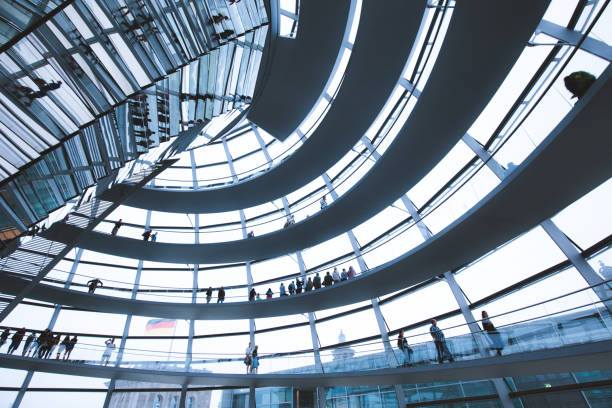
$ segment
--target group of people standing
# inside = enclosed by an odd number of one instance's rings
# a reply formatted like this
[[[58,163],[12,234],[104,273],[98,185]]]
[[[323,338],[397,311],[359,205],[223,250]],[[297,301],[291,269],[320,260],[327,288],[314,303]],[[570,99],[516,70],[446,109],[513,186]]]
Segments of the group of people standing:
[[[63,353],[62,360],[68,360],[73,349],[78,340],[76,335],[71,338],[70,334],[66,334],[63,340],[61,339],[62,333],[54,334],[51,330],[47,328],[37,336],[36,331],[31,331],[30,335],[26,337],[26,328],[25,327],[15,331],[11,338],[11,342],[6,353],[11,354],[17,350],[24,338],[25,340],[22,351],[22,356],[29,357],[37,357],[43,359],[47,359],[52,356],[57,346],[58,348],[56,359],[60,359],[60,355]],[[10,329],[6,327],[0,336],[0,347],[6,343],[10,335]]]
[[[223,303],[225,299],[225,292],[224,287],[219,287],[218,292],[217,303]],[[206,303],[210,303],[211,300],[213,295],[213,289],[214,288],[210,287],[206,290]]]
[[[327,272],[323,279],[318,272],[315,274],[314,278],[308,277],[306,282],[298,277],[295,281],[291,281],[287,287],[286,287],[282,281],[279,288],[279,296],[288,296],[319,289],[323,287],[328,287],[355,277],[356,276],[356,272],[352,266],[349,266],[348,271],[345,267],[340,274],[337,267],[334,268],[333,273]],[[249,293],[249,301],[253,301],[260,300],[260,296],[253,287]],[[267,299],[273,298],[274,293],[270,287],[265,294]]]
[[[62,340],[62,333],[55,334],[48,328],[43,331],[37,336],[37,331],[31,331],[30,335],[26,337],[26,327],[15,330],[11,337],[11,329],[5,328],[0,335],[0,348],[8,341],[9,337],[11,341],[7,350],[7,354],[13,354],[19,347],[25,338],[21,355],[25,357],[37,357],[41,359],[47,359],[51,356],[52,357],[57,347],[55,359],[67,361],[70,357],[71,353],[78,341],[77,336],[65,335]],[[105,341],[105,347],[100,363],[106,366],[110,360],[113,352],[116,347],[114,343],[115,339],[111,338]]]
[[[437,325],[436,319],[431,319],[429,331],[435,345],[438,363],[442,363],[446,359],[450,362],[454,362],[454,356],[448,347],[444,333]],[[482,311],[482,330],[486,332],[491,344],[490,349],[495,350],[497,355],[501,357],[504,346],[501,335],[494,325],[491,321],[486,311]],[[413,350],[409,345],[407,340],[404,335],[404,331],[402,328],[398,335],[397,345],[404,357],[403,366],[408,366],[412,365],[412,358]]]
[[[250,341],[245,352],[245,357],[244,362],[246,366],[246,373],[249,374],[253,373],[257,374],[258,369],[259,365],[258,350],[258,345],[252,346]]]

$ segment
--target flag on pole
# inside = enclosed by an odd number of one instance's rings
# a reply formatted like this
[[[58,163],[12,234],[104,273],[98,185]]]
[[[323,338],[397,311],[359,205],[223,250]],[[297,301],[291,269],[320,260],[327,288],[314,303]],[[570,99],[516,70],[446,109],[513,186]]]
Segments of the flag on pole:
[[[177,321],[173,319],[152,319],[147,322],[145,331],[148,333],[163,334],[172,334],[175,328]]]

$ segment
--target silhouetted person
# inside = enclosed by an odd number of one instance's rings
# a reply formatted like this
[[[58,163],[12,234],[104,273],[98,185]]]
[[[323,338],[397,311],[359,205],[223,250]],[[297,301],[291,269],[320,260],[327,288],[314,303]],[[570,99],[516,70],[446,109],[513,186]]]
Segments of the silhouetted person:
[[[257,345],[253,348],[252,355],[252,360],[251,369],[251,373],[255,372],[256,375],[258,370],[259,365],[258,352],[258,347]]]
[[[353,267],[351,266],[350,265],[347,274],[348,278],[351,279],[355,277],[356,275],[356,273]]]
[[[50,346],[50,344],[49,344],[52,340],[52,334],[51,330],[47,327],[40,335],[38,339],[38,348],[36,353],[38,356],[38,358],[43,358],[47,351]]]
[[[10,334],[10,331],[7,327],[2,333],[0,336],[0,347],[5,344]]]
[[[246,374],[249,374],[251,370],[252,360],[252,353],[253,349],[250,341],[245,351],[245,357],[244,362],[246,366]]]
[[[312,290],[313,288],[313,283],[310,276],[308,279],[305,286],[305,291],[307,292]]]
[[[492,349],[497,350],[497,355],[500,356],[502,355],[502,351],[504,347],[499,331],[498,331],[490,320],[487,312],[483,310],[481,316],[482,314],[482,324],[483,328],[487,333],[492,344]]]
[[[213,291],[212,287],[209,287],[206,291],[206,302],[209,303],[210,303],[212,297]]]
[[[119,229],[122,225],[122,219],[119,219],[119,220],[115,222],[114,226],[111,232],[111,235],[115,236],[117,233]]]
[[[313,280],[313,285],[314,289],[320,289],[321,287],[321,279],[318,272],[316,274]]]
[[[343,269],[340,276],[341,276],[341,281],[344,281],[348,279],[348,274],[345,268],[343,268]]]
[[[223,15],[216,15],[212,16],[212,21],[217,24],[218,24],[224,21],[224,20],[228,20],[228,17]]]
[[[325,276],[323,280],[323,284],[325,287],[332,286],[333,282],[334,282],[332,277],[329,271],[328,271]]]
[[[93,294],[98,287],[103,287],[103,283],[100,279],[96,278],[87,282],[87,285],[89,289],[88,292],[89,294]]]
[[[267,299],[271,299],[273,297],[273,293],[271,289],[272,288],[268,288],[267,292],[266,293],[266,297]]]
[[[36,339],[37,338],[35,332],[32,332],[26,339],[22,352],[22,356],[24,356],[29,353],[29,352],[32,347],[33,343]]]
[[[110,359],[115,348],[116,347],[114,343],[115,338],[110,338],[112,339],[107,339],[105,342],[105,349],[102,356],[101,360],[101,364],[107,365],[110,360]]]
[[[439,364],[443,362],[444,358],[448,358],[450,362],[454,362],[454,358],[452,354],[449,350],[446,343],[445,337],[441,329],[437,327],[437,322],[435,319],[431,319],[430,333],[434,341],[437,353],[438,360]]]
[[[304,283],[302,279],[298,278],[296,278],[296,294],[301,294],[303,289]]]
[[[398,341],[397,343],[398,347],[402,352],[404,356],[403,366],[404,365],[410,365],[411,361],[411,357],[413,350],[409,347],[407,339],[404,336],[404,331],[405,330],[401,329],[398,335]]]
[[[212,34],[213,38],[218,41],[227,39],[233,35],[235,34],[234,30],[227,29],[222,32],[217,34],[217,33]]]
[[[48,357],[52,356],[53,352],[55,349],[59,344],[61,340],[61,334],[58,333],[56,336],[51,336],[51,338],[49,342],[49,347],[47,351],[46,350],[45,358],[50,358]]]
[[[64,357],[65,357],[66,351],[71,339],[70,340],[70,335],[67,334],[64,339],[60,344],[56,357],[56,359],[59,359],[61,354],[64,353]]]
[[[249,293],[249,301],[254,301],[256,296],[256,292],[254,288],[252,288]]]
[[[146,229],[142,234],[143,239],[144,241],[148,241],[151,235],[151,231],[152,232],[150,229]]]
[[[218,298],[217,303],[223,303],[225,298],[225,291],[223,287],[221,287],[218,291]]]
[[[281,282],[279,289],[279,296],[287,296],[286,289],[284,285],[285,284]]]
[[[287,288],[289,293],[289,295],[294,295],[296,290],[295,285],[293,281],[291,281]]]
[[[26,332],[25,327],[16,331],[13,335],[11,339],[11,343],[7,351],[8,354],[12,354],[19,346],[24,337]]]
[[[332,275],[332,276],[334,283],[339,283],[341,278],[340,279],[340,275],[336,267],[335,266]]]
[[[69,342],[67,346],[66,347],[66,352],[64,356],[64,361],[68,360],[71,354],[71,353],[75,346],[78,341],[76,334]]]
[[[42,98],[46,96],[47,92],[58,89],[62,85],[62,81],[47,83],[43,80],[36,78],[35,77],[34,82],[36,82],[39,87],[39,91],[34,91],[25,95],[28,99],[25,106],[30,106],[35,99]]]
[[[326,196],[325,195],[321,198],[320,202],[320,206],[321,210],[322,210],[326,209],[327,205],[328,205],[326,200]]]

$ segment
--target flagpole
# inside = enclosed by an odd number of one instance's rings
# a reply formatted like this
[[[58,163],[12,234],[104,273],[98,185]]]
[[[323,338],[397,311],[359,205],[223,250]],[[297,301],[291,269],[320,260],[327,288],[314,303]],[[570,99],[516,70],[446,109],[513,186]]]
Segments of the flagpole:
[[[170,358],[172,350],[177,325],[179,320],[175,320],[176,323],[175,323],[172,335],[172,337],[169,350],[167,357],[167,361],[170,361]]]

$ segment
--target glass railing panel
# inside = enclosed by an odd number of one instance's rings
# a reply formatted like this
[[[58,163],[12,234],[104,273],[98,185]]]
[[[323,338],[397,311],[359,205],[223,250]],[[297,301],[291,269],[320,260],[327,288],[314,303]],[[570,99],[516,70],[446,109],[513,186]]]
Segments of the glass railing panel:
[[[592,288],[585,288],[549,300],[499,314],[490,317],[497,327],[495,332],[480,331],[472,334],[460,316],[440,320],[439,326],[445,333],[445,343],[451,356],[447,355],[445,360],[464,361],[496,356],[498,351],[503,355],[555,349],[572,345],[585,344],[612,340],[612,320],[608,309],[600,300],[579,302],[575,299],[592,297]],[[397,347],[393,338],[386,346],[377,335],[368,332],[352,333],[347,330],[360,324],[348,321],[356,317],[362,319],[357,313],[345,317],[350,324],[344,326],[350,338],[357,338],[347,343],[341,334],[341,342],[324,346],[330,341],[322,338],[324,347],[319,351],[321,366],[316,353],[309,349],[310,329],[308,325],[301,325],[287,329],[267,331],[256,334],[260,360],[259,373],[289,373],[336,372],[383,369],[400,365],[428,365],[438,362],[436,347],[431,338],[428,323],[411,330],[406,333],[412,352],[407,362]],[[114,365],[121,355],[120,367],[150,369],[183,372],[186,368],[186,361],[192,360],[190,371],[217,373],[246,373],[244,349],[249,341],[248,331],[216,336],[195,336],[192,355],[186,355],[188,322],[176,322],[170,335],[161,337],[152,335],[142,327],[151,319],[134,315],[125,349],[121,350],[117,347],[110,352],[105,352],[107,335],[99,334],[94,336],[81,334],[68,363],[105,364]],[[57,331],[71,329],[58,320]],[[245,329],[246,320],[234,329]],[[331,319],[330,323],[337,329],[336,319]],[[325,323],[317,323],[318,329],[322,330]],[[564,309],[558,301],[566,301]],[[117,332],[122,325],[118,318]],[[360,336],[372,340],[359,340]],[[99,318],[89,320],[99,323]],[[372,314],[371,309],[364,312]]]

